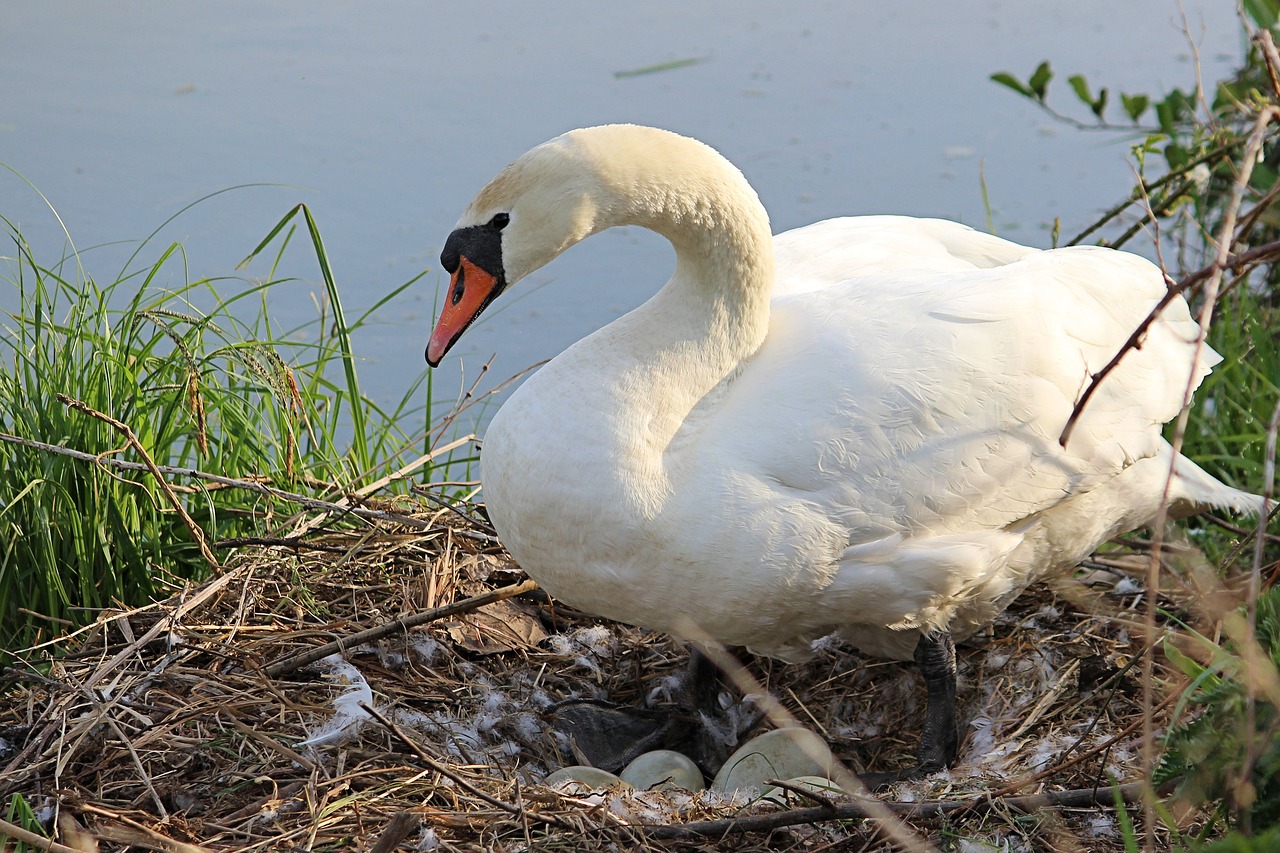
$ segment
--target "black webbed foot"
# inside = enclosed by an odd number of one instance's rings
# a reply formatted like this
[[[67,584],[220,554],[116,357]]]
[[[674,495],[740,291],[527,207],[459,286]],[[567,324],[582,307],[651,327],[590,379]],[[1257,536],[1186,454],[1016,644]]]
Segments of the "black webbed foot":
[[[672,716],[663,712],[617,705],[604,700],[570,699],[553,705],[545,712],[553,728],[565,736],[577,762],[613,772],[617,771],[645,752],[665,747],[677,723]]]
[[[671,749],[689,755],[708,776],[713,776],[731,752],[738,726],[732,718],[726,719],[719,705],[720,682],[718,670],[706,656],[695,650],[691,655],[688,671],[674,705],[666,709],[635,708],[595,699],[572,699],[555,704],[546,713],[553,728],[567,738],[578,762],[615,772],[643,753],[658,749]]]

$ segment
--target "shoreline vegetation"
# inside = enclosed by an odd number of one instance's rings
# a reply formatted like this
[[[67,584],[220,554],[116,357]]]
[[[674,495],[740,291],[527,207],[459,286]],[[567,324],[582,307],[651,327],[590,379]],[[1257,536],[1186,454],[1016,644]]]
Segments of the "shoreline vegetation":
[[[893,789],[877,804],[794,789],[786,806],[706,793],[598,792],[539,784],[548,772],[576,760],[548,733],[539,713],[566,697],[604,698],[637,705],[666,703],[685,651],[673,640],[596,619],[549,600],[505,555],[477,497],[475,436],[465,433],[472,392],[446,413],[433,408],[427,371],[387,410],[361,394],[356,346],[371,314],[418,280],[407,281],[360,317],[347,318],[313,211],[299,204],[274,225],[241,267],[265,270],[245,279],[188,279],[180,245],[143,242],[122,274],[100,282],[74,250],[50,263],[35,256],[10,221],[0,278],[17,292],[17,309],[0,320],[0,834],[21,849],[312,850],[938,849],[1267,851],[1280,847],[1280,528],[1203,517],[1110,544],[1071,576],[1026,593],[976,646],[960,650],[963,757],[950,773]],[[1230,80],[1157,94],[1110,94],[1077,75],[1067,79],[1075,107],[1058,103],[1048,62],[1025,79],[1003,71],[992,79],[1063,120],[1134,138],[1135,189],[1075,239],[1149,252],[1167,269],[1171,293],[1186,293],[1223,358],[1169,438],[1218,478],[1273,499],[1280,387],[1280,56],[1271,37],[1280,7],[1270,0],[1245,3],[1252,41],[1247,64]],[[849,767],[902,764],[916,737],[898,726],[920,699],[913,671],[830,645],[797,667],[744,656],[753,694],[770,696],[782,716],[815,729]],[[281,329],[268,313],[268,292],[295,284],[278,273],[288,251],[314,258],[323,297],[316,320],[302,328]]]

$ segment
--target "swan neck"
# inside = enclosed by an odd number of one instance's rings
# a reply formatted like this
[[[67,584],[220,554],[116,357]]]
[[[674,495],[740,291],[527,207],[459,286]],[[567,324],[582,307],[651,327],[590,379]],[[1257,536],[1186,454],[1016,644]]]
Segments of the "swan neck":
[[[622,176],[614,175],[608,188],[609,201],[602,205],[596,231],[616,225],[637,225],[659,233],[670,241],[676,253],[676,266],[672,279],[655,300],[672,311],[704,321],[709,343],[730,349],[725,354],[739,360],[757,349],[766,335],[774,280],[774,255],[767,213],[743,175],[721,156],[699,143],[694,156],[666,162],[666,168],[638,170]]]

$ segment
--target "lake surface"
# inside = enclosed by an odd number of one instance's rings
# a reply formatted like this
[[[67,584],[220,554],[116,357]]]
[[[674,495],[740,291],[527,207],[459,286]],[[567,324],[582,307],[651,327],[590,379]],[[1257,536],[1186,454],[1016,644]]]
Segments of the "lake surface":
[[[1025,78],[1043,58],[1053,62],[1055,103],[1079,115],[1065,77],[1083,72],[1092,84],[1154,94],[1194,84],[1195,64],[1172,0],[1077,0],[1070,5],[1004,0],[892,3],[653,2],[641,3],[384,2],[365,4],[113,2],[48,0],[7,6],[0,38],[0,158],[48,196],[80,249],[91,274],[109,281],[139,240],[182,207],[211,192],[256,181],[278,185],[232,191],[198,205],[164,230],[146,262],[174,239],[184,242],[191,277],[228,275],[291,206],[306,201],[318,219],[350,316],[425,270],[425,276],[356,337],[366,391],[383,405],[397,401],[420,370],[438,291],[448,284],[436,260],[442,243],[471,196],[502,166],[531,146],[573,127],[620,121],[659,125],[703,139],[739,165],[758,190],[778,231],[839,214],[892,213],[947,217],[985,228],[984,179],[997,234],[1045,247],[1054,217],[1072,234],[1128,189],[1132,177],[1124,135],[1073,131],[987,78],[1001,69]],[[455,347],[436,379],[437,396],[448,397],[491,356],[493,382],[548,357],[651,295],[668,277],[672,254],[661,238],[622,229],[591,239],[515,288]],[[1232,2],[1182,2],[1207,82],[1237,66],[1244,45]],[[16,223],[46,262],[62,253],[66,237],[38,195],[14,175],[0,170],[0,213]],[[300,245],[287,271],[306,280],[275,291],[271,307],[291,325],[312,317],[323,286]],[[697,60],[668,70],[626,74],[680,60]]]

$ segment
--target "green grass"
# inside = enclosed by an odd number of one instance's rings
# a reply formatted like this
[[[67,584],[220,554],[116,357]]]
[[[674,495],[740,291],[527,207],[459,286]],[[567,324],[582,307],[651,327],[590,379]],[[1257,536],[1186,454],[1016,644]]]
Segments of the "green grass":
[[[1217,476],[1235,486],[1256,491],[1261,490],[1268,427],[1276,401],[1280,399],[1280,304],[1242,286],[1219,301],[1217,314],[1210,330],[1209,342],[1224,358],[1198,389],[1185,436],[1185,453]]]
[[[4,820],[11,824],[41,837],[48,837],[46,832],[27,798],[16,793],[11,796],[4,814]],[[17,853],[24,851],[38,849],[20,840],[11,848],[7,845],[12,839],[4,833],[0,833],[0,841],[6,851],[12,849]]]
[[[195,468],[233,478],[269,477],[275,485],[339,493],[395,469],[406,456],[417,457],[431,441],[430,382],[425,369],[391,410],[378,407],[360,392],[354,341],[372,313],[414,283],[406,282],[353,321],[345,315],[320,232],[309,209],[298,205],[274,226],[242,265],[265,260],[269,266],[260,279],[188,278],[181,245],[154,246],[148,237],[121,273],[103,283],[88,271],[90,258],[71,249],[51,264],[36,257],[15,225],[0,217],[13,252],[1,252],[0,280],[16,292],[16,311],[0,317],[0,432],[25,439],[136,462],[142,459],[116,427],[59,402],[59,393],[127,424],[156,464]],[[117,470],[0,440],[0,648],[12,651],[91,617],[95,609],[144,603],[209,570],[184,522],[150,473]],[[292,514],[294,508],[269,505],[262,496],[235,489],[212,491],[180,481],[182,504],[211,540],[266,531],[266,517]],[[292,283],[276,274],[297,233],[299,217],[305,226],[305,249],[319,267],[326,298],[317,319],[299,328],[280,328],[268,311],[268,293]],[[149,250],[153,260],[137,262]]]
[[[1242,653],[1239,632],[1256,637],[1259,664],[1280,668],[1280,587],[1264,590],[1256,602],[1255,625],[1250,631],[1244,607],[1235,615],[1234,630],[1229,626],[1226,632],[1237,636],[1219,643],[1193,632],[1192,654],[1183,653],[1174,643],[1166,642],[1164,649],[1167,658],[1191,680],[1181,697],[1176,723],[1164,738],[1166,749],[1153,781],[1177,780],[1181,796],[1192,802],[1220,801],[1215,818],[1234,811],[1237,827],[1243,821],[1256,830],[1280,826],[1280,718],[1274,703],[1275,693],[1249,673],[1248,656]]]

